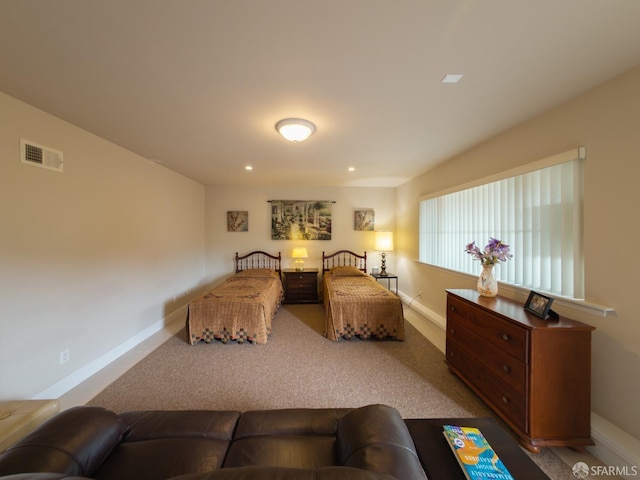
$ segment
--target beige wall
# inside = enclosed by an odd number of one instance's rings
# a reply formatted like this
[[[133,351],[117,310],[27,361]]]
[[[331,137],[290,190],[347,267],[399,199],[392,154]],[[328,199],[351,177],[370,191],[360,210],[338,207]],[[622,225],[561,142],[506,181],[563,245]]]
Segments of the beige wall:
[[[418,205],[416,199],[422,194],[435,192],[582,145],[586,146],[584,218],[586,301],[615,308],[615,314],[605,317],[572,311],[572,317],[595,326],[592,353],[592,411],[636,438],[640,438],[640,416],[637,405],[640,394],[640,384],[637,380],[640,369],[640,331],[637,276],[640,265],[637,244],[640,233],[637,209],[640,205],[638,128],[640,124],[640,67],[578,97],[573,100],[510,130],[442,164],[397,189],[398,268],[406,294],[410,296],[420,289],[424,294],[416,301],[441,316],[445,315],[445,288],[474,288],[475,279],[419,264],[415,261],[418,256]]]
[[[371,232],[353,232],[353,211],[358,208],[375,208],[377,228],[396,228],[396,250],[389,258],[389,269],[400,274],[400,290],[411,298],[421,289],[423,295],[414,301],[441,316],[445,316],[445,288],[473,288],[476,279],[417,264],[417,197],[583,145],[587,147],[585,170],[585,240],[587,301],[615,308],[615,314],[603,318],[588,313],[571,315],[594,326],[592,411],[640,439],[640,420],[635,403],[640,396],[640,384],[635,380],[640,369],[640,324],[637,320],[636,275],[640,263],[634,244],[640,233],[635,210],[639,204],[637,134],[640,116],[640,68],[636,69],[450,160],[397,189],[265,187],[205,187],[12,98],[0,93],[0,399],[32,397],[181,308],[204,285],[218,282],[233,270],[233,253],[260,249],[283,252],[286,268],[295,242],[270,240],[269,199],[335,200],[333,240],[309,242],[308,267],[320,267],[321,253],[344,248],[370,251],[370,266],[380,263]],[[64,151],[66,171],[62,174],[20,164],[18,158],[20,137]],[[226,232],[226,210],[249,210],[249,233]],[[69,348],[71,361],[59,366],[59,352]]]
[[[10,97],[0,92],[0,399],[29,398],[40,393],[166,317],[186,302],[190,291],[199,286],[204,276],[204,187],[199,184]],[[63,151],[65,163],[63,174],[19,163],[19,148],[22,138]],[[60,366],[59,353],[69,349],[70,361]]]
[[[380,255],[373,250],[373,232],[354,231],[354,211],[358,209],[371,208],[375,210],[375,228],[393,229],[395,216],[395,188],[370,188],[348,187],[339,188],[259,187],[208,186],[206,190],[206,225],[207,251],[206,270],[207,278],[214,284],[233,272],[233,258],[236,251],[242,254],[254,250],[263,250],[275,254],[281,252],[283,259],[282,268],[293,268],[293,262],[290,257],[293,246],[306,246],[310,258],[305,260],[305,267],[321,269],[323,251],[328,253],[341,249],[347,249],[359,252],[368,251],[368,267],[380,264]],[[269,200],[319,200],[336,201],[332,208],[332,239],[328,241],[305,241],[271,240],[271,210]],[[243,210],[249,212],[249,232],[226,232],[226,211]],[[391,253],[387,261],[388,269],[393,272],[395,257]]]

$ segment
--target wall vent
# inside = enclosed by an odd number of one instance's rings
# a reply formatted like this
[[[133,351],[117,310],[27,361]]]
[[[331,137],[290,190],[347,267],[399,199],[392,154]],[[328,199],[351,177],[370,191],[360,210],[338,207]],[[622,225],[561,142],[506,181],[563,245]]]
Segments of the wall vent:
[[[59,172],[63,172],[63,153],[59,151],[38,144],[27,140],[21,139],[20,154],[21,163],[40,167]]]

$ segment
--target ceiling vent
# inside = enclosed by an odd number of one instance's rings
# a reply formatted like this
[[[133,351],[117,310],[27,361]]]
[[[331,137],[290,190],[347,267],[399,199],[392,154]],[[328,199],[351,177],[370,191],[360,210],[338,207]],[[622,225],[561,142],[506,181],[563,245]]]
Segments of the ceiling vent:
[[[21,163],[37,166],[59,172],[63,172],[63,153],[48,147],[43,146],[27,140],[21,139],[20,154]]]

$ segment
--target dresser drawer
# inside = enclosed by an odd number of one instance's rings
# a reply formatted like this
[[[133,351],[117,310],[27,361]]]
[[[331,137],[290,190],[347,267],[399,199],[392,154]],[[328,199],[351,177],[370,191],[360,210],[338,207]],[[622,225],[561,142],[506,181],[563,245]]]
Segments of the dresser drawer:
[[[447,320],[447,338],[455,342],[462,349],[474,356],[479,363],[485,366],[493,373],[521,395],[526,395],[527,389],[527,369],[525,363],[515,357],[496,347],[488,341],[471,330],[466,328],[465,324],[451,318]]]
[[[317,288],[316,284],[312,283],[301,283],[295,282],[293,283],[289,283],[287,289],[287,293],[304,293],[304,292],[308,293],[312,292],[315,293]]]
[[[305,302],[312,302],[314,303],[318,301],[317,297],[316,292],[309,292],[289,291],[287,294],[286,300],[288,303]]]
[[[528,331],[525,329],[506,320],[501,319],[463,301],[453,297],[449,296],[447,302],[447,318],[456,321],[497,347],[520,361],[528,364]]]
[[[308,274],[300,273],[298,274],[287,274],[286,279],[287,279],[287,283],[293,286],[300,284],[308,284],[317,285],[317,274]]]
[[[526,396],[519,392],[503,381],[487,368],[475,357],[469,354],[466,348],[447,337],[446,348],[448,365],[455,371],[461,375],[466,383],[489,402],[493,408],[499,411],[520,429],[524,432],[528,432]]]

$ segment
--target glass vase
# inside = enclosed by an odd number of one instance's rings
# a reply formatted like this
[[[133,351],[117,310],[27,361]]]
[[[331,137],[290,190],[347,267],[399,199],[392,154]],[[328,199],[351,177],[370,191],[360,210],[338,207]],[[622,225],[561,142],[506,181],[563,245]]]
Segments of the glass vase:
[[[498,292],[498,283],[494,276],[493,269],[493,265],[483,265],[482,271],[478,279],[477,286],[477,290],[481,296],[490,297],[495,297]]]

